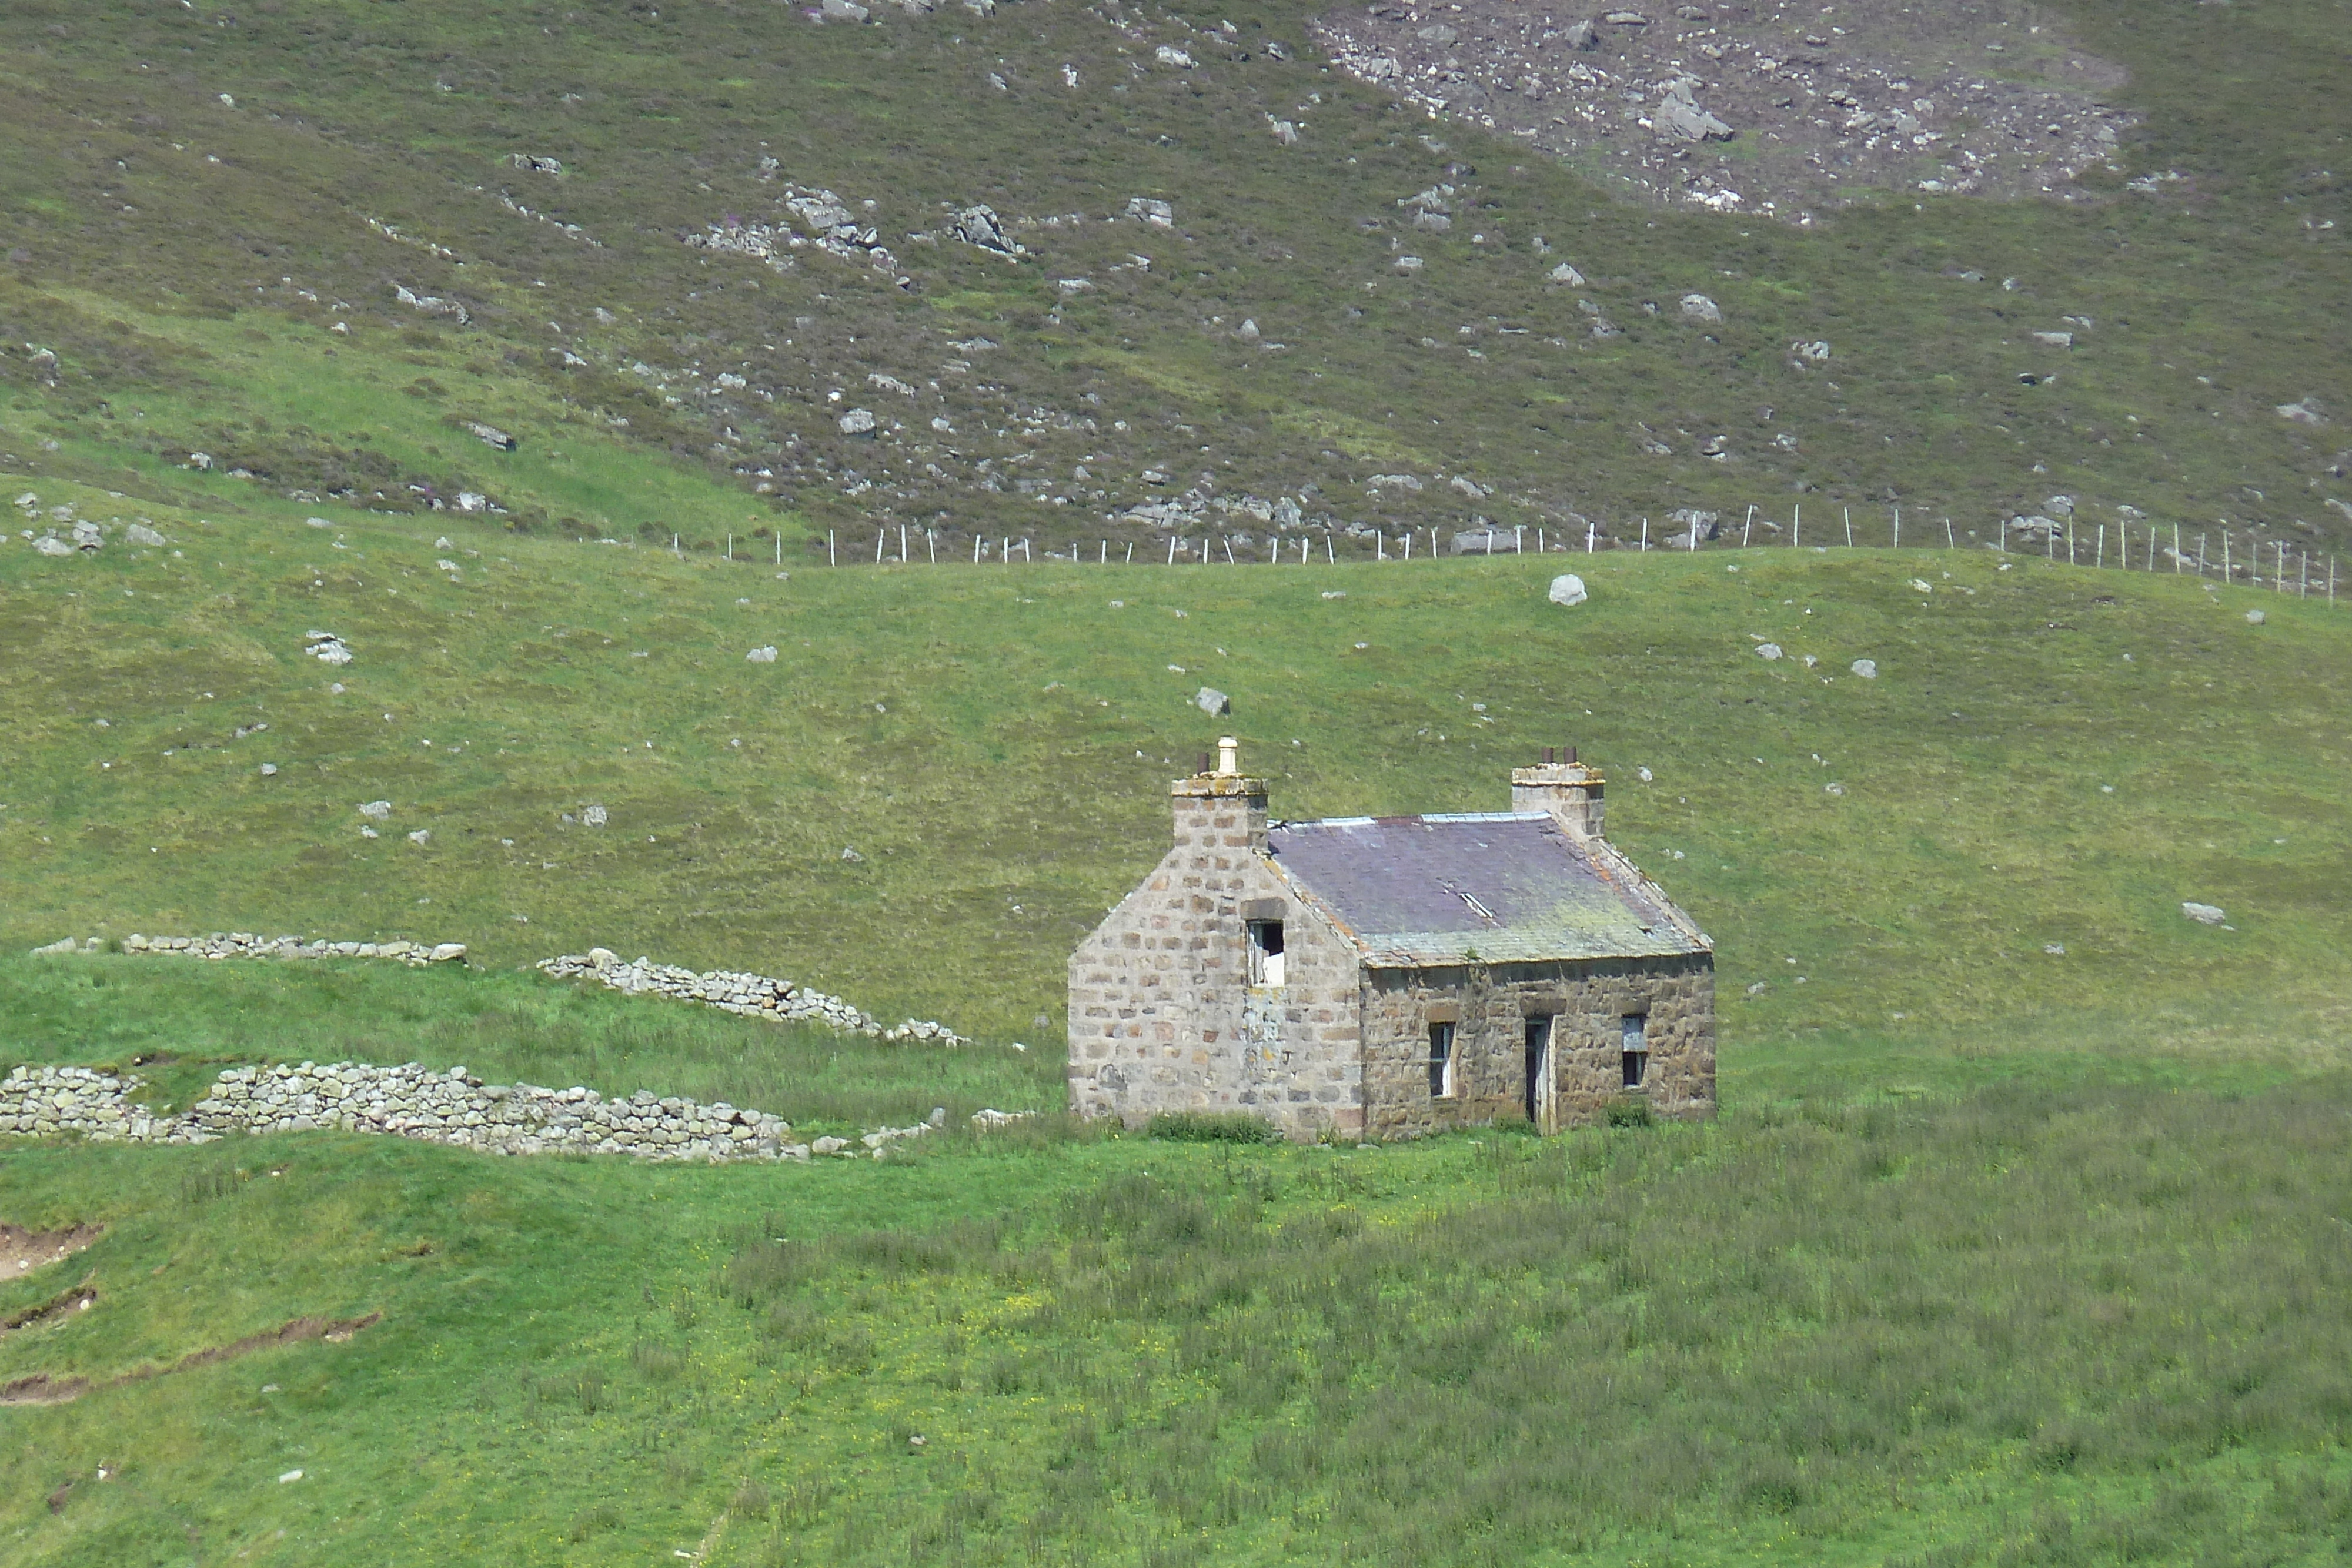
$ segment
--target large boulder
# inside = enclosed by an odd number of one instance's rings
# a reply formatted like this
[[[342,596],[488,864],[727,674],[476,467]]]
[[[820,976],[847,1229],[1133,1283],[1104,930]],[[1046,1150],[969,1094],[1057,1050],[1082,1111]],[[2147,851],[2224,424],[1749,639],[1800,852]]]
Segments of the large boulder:
[[[1562,574],[1553,580],[1547,592],[1549,602],[1565,607],[1571,607],[1584,603],[1588,598],[1587,589],[1580,577],[1574,574]]]

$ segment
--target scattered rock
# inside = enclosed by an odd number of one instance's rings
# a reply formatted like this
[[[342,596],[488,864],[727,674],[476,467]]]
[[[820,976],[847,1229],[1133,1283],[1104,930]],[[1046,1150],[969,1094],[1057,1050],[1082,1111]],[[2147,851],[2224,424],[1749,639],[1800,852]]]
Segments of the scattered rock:
[[[953,219],[951,230],[957,240],[1009,258],[1025,255],[1025,248],[1004,234],[1001,220],[991,207],[976,205],[961,209]]]
[[[303,651],[309,655],[332,665],[343,665],[352,662],[352,656],[347,646],[337,634],[312,629],[306,635],[306,645]]]
[[[1575,267],[1564,261],[1556,265],[1548,275],[1550,281],[1578,287],[1587,287],[1587,279]]]
[[[2226,912],[2220,907],[2192,901],[2181,903],[2182,913],[2192,921],[2208,925],[2219,925],[2227,919]]]
[[[1167,45],[1160,45],[1155,51],[1155,59],[1160,63],[1181,68],[1192,68],[1195,61],[1187,52]]]
[[[381,800],[360,804],[357,808],[360,814],[373,821],[381,823],[388,819],[392,810],[391,802]]]
[[[772,664],[776,662],[777,649],[773,644],[752,648],[746,655],[747,662],[758,664]]]
[[[1223,716],[1231,714],[1231,700],[1228,695],[1213,687],[1202,686],[1193,699],[1194,705],[1205,714],[1212,716]]]
[[[1875,679],[1878,672],[1874,660],[1864,658],[1854,661],[1850,667],[1853,674],[1864,679]]]
[[[2257,609],[2247,611],[2245,618],[2248,624],[2260,626],[2265,622],[2266,617],[2264,611]]]
[[[1572,607],[1586,602],[1588,598],[1587,587],[1580,576],[1573,574],[1563,574],[1554,578],[1549,586],[1547,596],[1549,602],[1565,607]]]
[[[2326,423],[2326,420],[2316,400],[2308,396],[2297,402],[2277,405],[2275,411],[2280,416],[2294,422],[2315,426]]]
[[[1783,652],[1780,645],[1770,643],[1765,643],[1759,645],[1755,651],[1759,657],[1769,662],[1777,661],[1783,657]]]
[[[36,551],[45,556],[60,557],[71,556],[76,553],[74,546],[51,535],[45,535],[32,541]]]
[[[1124,213],[1129,218],[1164,228],[1173,228],[1173,208],[1171,203],[1159,199],[1136,196],[1129,199]]]
[[[1711,323],[1719,323],[1724,319],[1719,307],[1709,297],[1695,293],[1684,296],[1680,301],[1680,308],[1684,318]]]
[[[592,828],[601,828],[606,826],[609,820],[607,809],[600,804],[593,804],[584,808],[581,813],[582,825]]]
[[[823,0],[820,13],[823,19],[828,21],[865,22],[869,16],[868,8],[854,0]]]
[[[877,420],[872,412],[863,408],[853,408],[839,417],[838,425],[843,434],[853,436],[865,437],[873,435],[877,428]]]
[[[144,547],[153,548],[164,546],[169,542],[164,536],[147,524],[134,522],[126,528],[125,537],[129,543]]]
[[[465,428],[483,443],[504,451],[515,451],[519,445],[517,438],[495,427],[482,422],[469,422]]]

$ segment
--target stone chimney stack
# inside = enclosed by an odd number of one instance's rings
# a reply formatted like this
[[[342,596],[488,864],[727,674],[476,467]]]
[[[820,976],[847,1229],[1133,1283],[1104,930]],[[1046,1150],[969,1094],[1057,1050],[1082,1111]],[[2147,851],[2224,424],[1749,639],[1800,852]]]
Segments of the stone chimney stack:
[[[1191,848],[1196,870],[1226,869],[1225,862],[1265,844],[1267,822],[1266,786],[1263,780],[1241,775],[1236,738],[1222,737],[1215,759],[1202,753],[1200,772],[1171,783],[1175,845],[1180,849]]]
[[[1566,748],[1564,761],[1553,748],[1546,748],[1541,764],[1512,770],[1511,809],[1516,811],[1542,811],[1550,814],[1571,838],[1580,841],[1603,838],[1603,778],[1597,768],[1579,763],[1575,747]]]

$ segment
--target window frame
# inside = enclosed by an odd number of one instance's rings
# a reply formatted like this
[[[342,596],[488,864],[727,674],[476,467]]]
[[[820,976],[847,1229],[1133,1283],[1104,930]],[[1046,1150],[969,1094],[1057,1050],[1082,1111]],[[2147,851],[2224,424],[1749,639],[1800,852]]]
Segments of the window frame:
[[[1432,1019],[1426,1025],[1430,1047],[1428,1058],[1430,1094],[1433,1101],[1458,1099],[1457,1068],[1458,1061],[1458,1029],[1455,1020]]]
[[[1638,1092],[1646,1090],[1650,1051],[1647,1040],[1647,1016],[1646,1012],[1621,1014],[1621,1075],[1622,1091]]]
[[[1251,918],[1244,923],[1248,958],[1247,984],[1254,987],[1278,988],[1286,983],[1286,950],[1283,919],[1276,918]],[[1269,960],[1286,960],[1270,964]]]

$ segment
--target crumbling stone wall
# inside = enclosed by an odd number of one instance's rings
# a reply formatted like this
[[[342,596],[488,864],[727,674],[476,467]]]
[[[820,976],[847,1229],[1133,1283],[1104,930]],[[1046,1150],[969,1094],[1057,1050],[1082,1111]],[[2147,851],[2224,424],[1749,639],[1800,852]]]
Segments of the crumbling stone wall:
[[[1367,970],[1362,989],[1366,1134],[1391,1137],[1524,1119],[1526,1019],[1532,1015],[1552,1017],[1545,1082],[1539,1085],[1538,1122],[1544,1132],[1596,1122],[1625,1091],[1622,1080],[1622,1018],[1643,1014],[1648,1062],[1641,1094],[1654,1115],[1680,1119],[1709,1117],[1715,1111],[1714,979],[1710,955],[1423,970]],[[1455,1010],[1456,1097],[1434,1100],[1429,1092],[1429,1026],[1433,1009]]]
[[[1265,1116],[1292,1137],[1361,1134],[1363,1120],[1357,956],[1321,918],[1296,901],[1255,852],[1265,842],[1265,786],[1253,779],[1205,774],[1173,785],[1175,844],[1152,873],[1076,951],[1069,964],[1069,1081],[1072,1109],[1081,1115],[1117,1114],[1132,1125],[1171,1111],[1243,1112]],[[1249,919],[1281,918],[1285,931],[1285,984],[1278,988],[1249,986]]]

